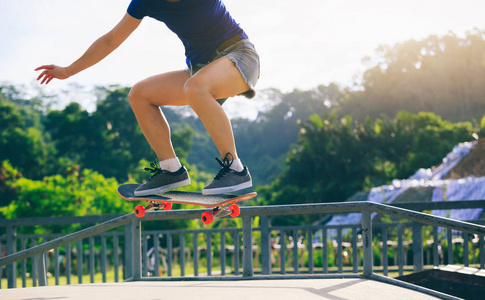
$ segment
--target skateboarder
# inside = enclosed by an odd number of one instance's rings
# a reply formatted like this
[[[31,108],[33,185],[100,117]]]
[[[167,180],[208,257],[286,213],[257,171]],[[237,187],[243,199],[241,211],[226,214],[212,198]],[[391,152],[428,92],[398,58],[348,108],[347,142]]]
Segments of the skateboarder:
[[[203,194],[213,194],[237,191],[252,186],[251,177],[247,167],[243,166],[237,154],[231,123],[221,105],[229,97],[241,94],[251,99],[255,94],[254,87],[259,77],[259,58],[254,46],[249,40],[247,34],[231,16],[221,0],[132,0],[123,18],[113,29],[95,41],[80,58],[67,67],[52,65],[43,65],[35,70],[43,70],[37,79],[42,84],[48,84],[53,78],[66,79],[99,62],[119,46],[138,26],[144,17],[148,16],[162,22],[179,37],[185,48],[187,69],[152,76],[135,84],[129,94],[130,104],[144,135],[156,154],[160,162],[160,167],[154,164],[148,169],[152,174],[148,182],[140,186],[135,192],[136,197],[164,192],[190,183],[188,172],[178,159],[171,144],[170,129],[165,117],[159,107],[190,105],[202,122],[216,145],[222,159],[217,159],[222,168],[212,182],[203,189]]]

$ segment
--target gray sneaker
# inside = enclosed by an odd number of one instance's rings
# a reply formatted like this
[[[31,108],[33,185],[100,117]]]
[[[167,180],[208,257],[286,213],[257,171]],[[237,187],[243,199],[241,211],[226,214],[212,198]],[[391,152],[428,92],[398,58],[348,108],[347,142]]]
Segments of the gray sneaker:
[[[169,172],[169,171],[160,169],[156,163],[151,163],[151,168],[146,168],[144,169],[154,174],[150,178],[147,183],[140,185],[134,192],[134,196],[145,196],[163,193],[170,190],[190,184],[190,179],[187,170],[183,165],[177,172]]]
[[[205,187],[202,191],[202,195],[210,195],[226,193],[234,192],[240,190],[247,188],[252,187],[252,180],[249,172],[246,166],[240,173],[230,168],[231,162],[227,159],[227,155],[222,161],[217,158],[216,159],[222,167],[222,168],[211,183]]]

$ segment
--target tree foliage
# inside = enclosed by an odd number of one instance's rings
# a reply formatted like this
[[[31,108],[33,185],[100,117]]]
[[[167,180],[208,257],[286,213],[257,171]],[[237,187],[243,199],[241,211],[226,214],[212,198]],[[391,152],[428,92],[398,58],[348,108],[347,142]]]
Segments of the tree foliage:
[[[424,111],[432,112],[448,120],[457,121],[480,120],[485,110],[485,31],[475,30],[467,33],[464,37],[460,37],[453,33],[442,36],[430,36],[420,41],[411,40],[391,46],[380,46],[376,51],[376,57],[365,59],[368,63],[376,65],[364,71],[362,79],[362,91],[350,93],[348,99],[342,107],[343,113],[351,115],[361,120],[367,116],[377,117],[384,113],[389,116],[394,117],[399,111],[404,110],[413,113]]]
[[[2,129],[0,133],[0,151],[2,159],[9,159],[11,164],[20,168],[23,174],[31,178],[39,178],[47,172],[52,171],[51,160],[54,156],[55,150],[52,146],[47,143],[41,131],[37,128],[27,126],[28,121],[25,116],[21,114],[20,110],[13,104],[6,102],[5,98],[0,93],[0,128]]]
[[[302,123],[297,145],[287,155],[287,169],[271,185],[260,189],[265,204],[286,204],[332,202],[344,201],[357,192],[376,186],[389,183],[393,178],[407,178],[420,168],[427,168],[439,164],[442,158],[458,143],[471,140],[476,133],[471,123],[450,123],[431,113],[420,113],[416,115],[401,111],[395,119],[386,118],[373,120],[369,117],[363,122],[357,121],[348,115],[339,119],[336,113],[326,116],[313,115],[306,121]],[[312,216],[305,216],[306,222],[312,221]],[[285,223],[285,219],[275,221]]]

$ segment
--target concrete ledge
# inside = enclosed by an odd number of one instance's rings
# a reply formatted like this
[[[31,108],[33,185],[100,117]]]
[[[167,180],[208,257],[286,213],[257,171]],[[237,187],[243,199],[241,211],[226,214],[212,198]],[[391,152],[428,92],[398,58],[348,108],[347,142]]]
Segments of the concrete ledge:
[[[220,281],[216,280],[206,281],[145,281],[99,284],[92,284],[27,288],[0,290],[0,299],[4,300],[35,299],[66,299],[70,300],[85,299],[93,300],[118,299],[139,299],[143,300],[164,299],[208,299],[212,300],[216,299],[260,299],[264,300],[275,299],[281,300],[292,299],[303,299],[307,300],[318,299],[391,299],[416,300],[439,299],[430,295],[402,287],[374,280],[359,278],[328,278],[326,279],[297,279],[275,280],[228,280]]]
[[[137,281],[236,281],[267,280],[281,280],[296,279],[300,280],[305,279],[345,279],[364,278],[358,274],[314,274],[310,275],[259,275],[250,277],[236,276],[201,276],[193,277],[189,276],[179,277],[144,277]],[[129,279],[125,281],[134,281]]]

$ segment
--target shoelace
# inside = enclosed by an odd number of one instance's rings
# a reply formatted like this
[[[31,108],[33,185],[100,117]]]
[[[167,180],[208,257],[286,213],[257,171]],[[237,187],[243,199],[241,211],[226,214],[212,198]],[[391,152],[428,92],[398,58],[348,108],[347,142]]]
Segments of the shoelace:
[[[154,163],[150,163],[150,167],[152,168],[146,167],[145,166],[144,170],[149,172],[152,173],[152,174],[148,181],[149,181],[154,177],[159,174],[163,172],[163,171],[158,165],[156,162],[152,162]]]
[[[223,159],[222,161],[218,158],[216,157],[217,162],[221,165],[222,168],[219,172],[214,179],[217,180],[221,179],[223,177],[231,171],[230,166],[232,165],[233,161],[233,157],[231,153],[227,153]],[[229,160],[228,156],[232,157],[231,158],[231,160]]]

